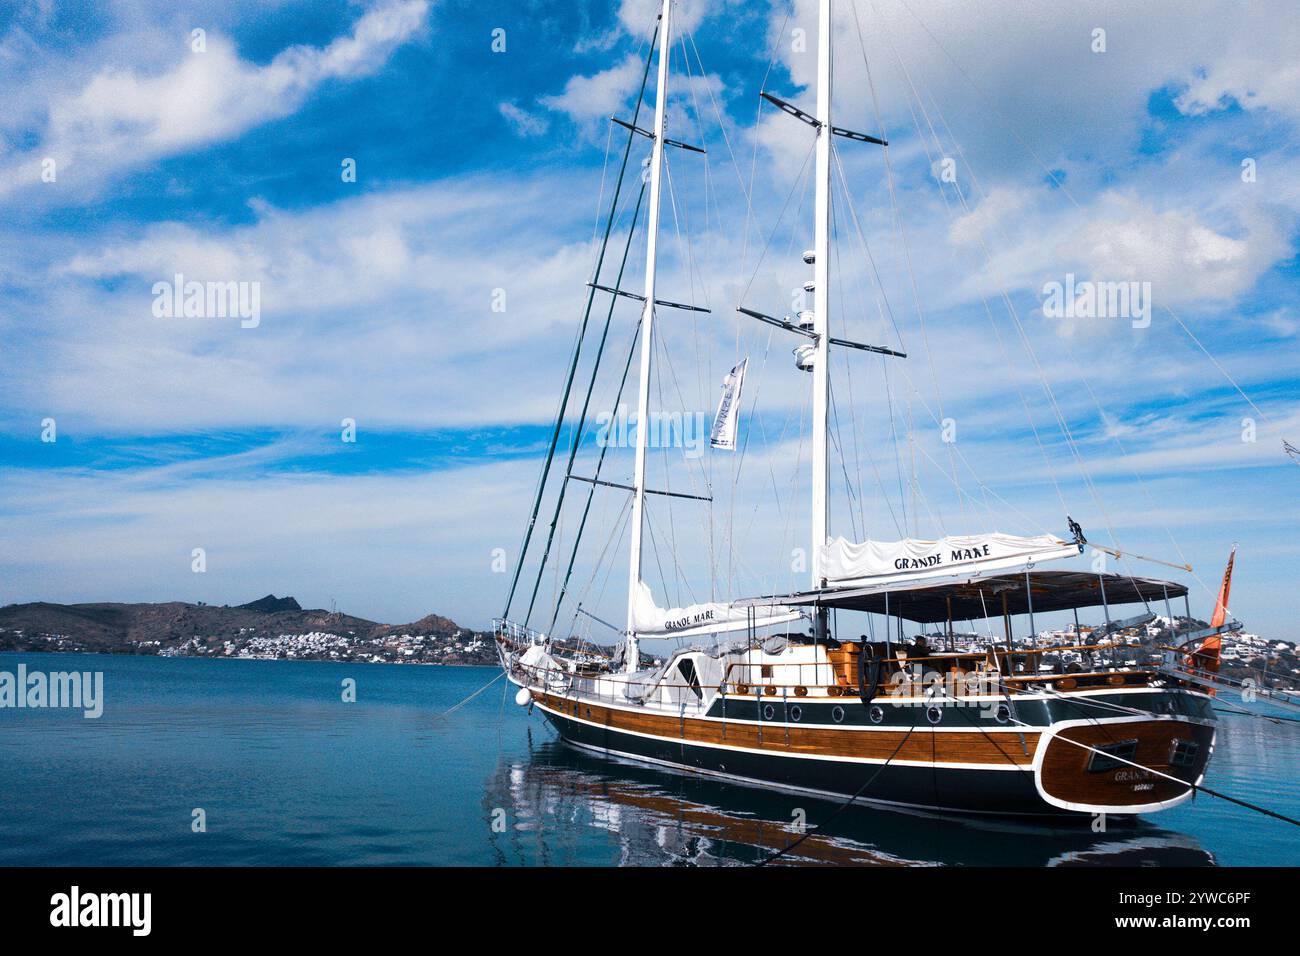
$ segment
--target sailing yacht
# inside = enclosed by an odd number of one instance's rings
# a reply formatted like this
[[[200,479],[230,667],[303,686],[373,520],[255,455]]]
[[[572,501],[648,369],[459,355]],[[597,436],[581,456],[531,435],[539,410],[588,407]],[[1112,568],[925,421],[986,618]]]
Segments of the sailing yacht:
[[[767,93],[762,95],[815,136],[814,248],[804,253],[813,305],[793,320],[737,309],[796,338],[796,363],[812,383],[810,577],[806,589],[662,609],[642,574],[644,525],[646,488],[647,428],[637,428],[631,485],[564,474],[631,497],[626,620],[617,654],[595,655],[564,634],[545,633],[509,616],[555,452],[577,362],[575,354],[505,613],[494,625],[499,658],[523,705],[540,712],[568,744],[597,753],[765,787],[875,804],[949,812],[1000,814],[1142,814],[1174,806],[1190,798],[1204,774],[1216,741],[1212,696],[1176,676],[1176,667],[1127,667],[1115,649],[1136,629],[1156,619],[1152,608],[1189,595],[1181,583],[1124,574],[1052,569],[1051,564],[1080,556],[1087,541],[1081,528],[1070,519],[1067,535],[1018,536],[993,532],[925,539],[851,541],[829,534],[828,484],[831,349],[857,349],[905,360],[903,352],[837,338],[830,327],[831,139],[836,136],[885,147],[885,140],[833,125],[831,99],[832,0],[820,0],[816,115]],[[673,8],[664,0],[646,63],[646,80],[657,48],[656,101],[652,128],[620,120],[630,144],[640,136],[650,141],[644,283],[640,293],[600,283],[600,264],[590,291],[640,300],[638,422],[648,422],[657,311],[687,306],[657,298],[656,267],[665,148],[697,149],[665,137]],[[1074,611],[1074,644],[1050,648],[1012,639],[1012,616],[1041,614]],[[1202,661],[1213,636],[1240,624],[1220,620],[1208,631],[1182,634],[1170,662]],[[953,622],[1000,619],[1005,638],[957,649]],[[836,633],[837,612],[862,612],[885,625],[868,638]],[[639,641],[678,638],[678,649],[657,661],[642,654]],[[904,622],[930,629],[936,643],[901,641]],[[734,430],[735,393],[727,393],[715,427]],[[1080,609],[1101,609],[1105,622],[1086,630],[1077,622]],[[1142,604],[1146,612],[1119,619],[1111,611],[1125,604]],[[744,376],[743,362],[728,380],[729,390]]]

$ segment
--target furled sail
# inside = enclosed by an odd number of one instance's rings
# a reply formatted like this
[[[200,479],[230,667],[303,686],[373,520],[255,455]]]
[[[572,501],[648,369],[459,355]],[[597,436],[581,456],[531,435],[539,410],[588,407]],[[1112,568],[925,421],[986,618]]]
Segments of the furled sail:
[[[841,537],[831,540],[824,549],[822,567],[828,586],[864,586],[939,578],[962,573],[976,574],[1076,556],[1081,552],[1081,544],[1050,535],[1024,536],[991,533],[971,536],[951,536],[936,540],[907,539],[889,542],[881,541],[851,542]]]
[[[639,636],[648,638],[689,636],[743,630],[751,626],[756,627],[790,622],[802,618],[802,612],[781,606],[740,607],[720,602],[697,604],[686,607],[666,609],[658,607],[649,586],[644,582],[639,583],[633,608],[633,623],[635,631]]]

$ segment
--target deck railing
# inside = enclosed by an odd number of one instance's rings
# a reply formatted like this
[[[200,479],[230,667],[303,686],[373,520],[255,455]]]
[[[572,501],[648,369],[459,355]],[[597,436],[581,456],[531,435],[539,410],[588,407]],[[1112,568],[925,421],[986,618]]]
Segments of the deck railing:
[[[518,655],[531,643],[545,640],[540,633],[506,621],[496,621],[497,632],[503,643],[503,663],[517,682],[567,698],[620,703],[651,699],[658,706],[693,714],[705,712],[711,691],[730,698],[743,697],[795,701],[808,697],[848,697],[857,694],[856,653],[840,661],[785,662],[731,661],[719,684],[691,683],[676,681],[667,674],[652,682],[617,672],[585,672],[567,667],[540,667],[521,664]],[[956,696],[1033,692],[1048,682],[1062,691],[1108,683],[1132,685],[1148,682],[1154,673],[1145,669],[1131,671],[1099,670],[1054,674],[1002,672],[1009,656],[1036,656],[1046,650],[991,648],[989,652],[939,653],[913,657],[900,647],[895,656],[877,659],[882,666],[880,692],[902,697],[925,696],[927,683],[939,679],[954,685]],[[1051,650],[1098,650],[1106,645],[1076,645]],[[629,695],[626,690],[633,684],[644,691]],[[779,683],[774,679],[779,667],[783,672]],[[825,675],[834,675],[831,683],[824,682]],[[787,679],[791,668],[796,680]],[[991,680],[995,690],[984,687]],[[663,700],[664,689],[672,699]]]

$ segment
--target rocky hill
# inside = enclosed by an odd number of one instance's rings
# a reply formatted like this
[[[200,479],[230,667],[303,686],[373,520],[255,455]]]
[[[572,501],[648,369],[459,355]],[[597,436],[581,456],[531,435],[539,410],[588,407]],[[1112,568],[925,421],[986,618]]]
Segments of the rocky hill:
[[[269,595],[241,606],[221,606],[176,602],[129,604],[125,603],[57,604],[38,602],[0,607],[0,651],[55,651],[278,659],[345,660],[459,664],[496,664],[491,636],[466,629],[434,613],[409,624],[389,625],[322,609],[303,609],[294,598]]]

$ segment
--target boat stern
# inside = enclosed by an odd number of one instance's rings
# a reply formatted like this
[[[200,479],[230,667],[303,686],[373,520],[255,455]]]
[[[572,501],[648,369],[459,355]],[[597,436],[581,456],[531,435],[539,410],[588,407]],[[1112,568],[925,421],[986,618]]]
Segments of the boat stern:
[[[1043,800],[1060,809],[1085,813],[1138,814],[1171,808],[1187,800],[1203,777],[1214,747],[1215,731],[1212,723],[1169,717],[1134,717],[1104,720],[1074,720],[1057,722],[1041,736],[1034,762],[1034,782]]]

